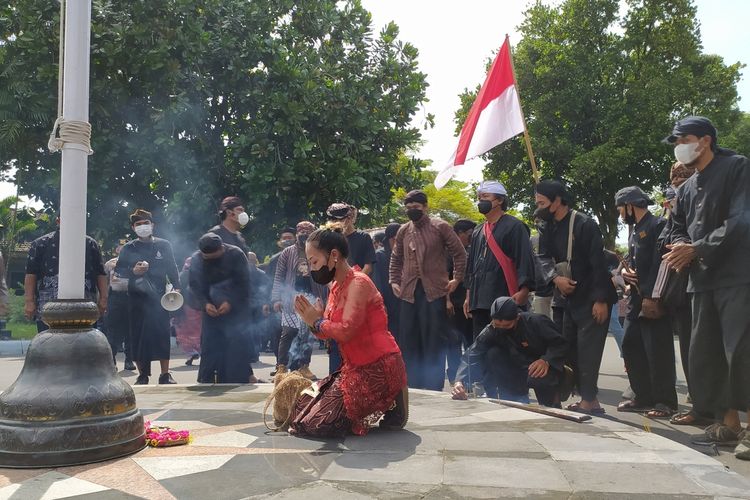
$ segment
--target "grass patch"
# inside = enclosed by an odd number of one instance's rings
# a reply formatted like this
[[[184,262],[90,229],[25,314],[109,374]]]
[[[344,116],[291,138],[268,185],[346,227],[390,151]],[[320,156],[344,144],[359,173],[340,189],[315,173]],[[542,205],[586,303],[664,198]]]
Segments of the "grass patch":
[[[6,328],[6,329],[10,330],[12,335],[11,340],[31,340],[37,333],[37,328],[35,323],[8,322]]]

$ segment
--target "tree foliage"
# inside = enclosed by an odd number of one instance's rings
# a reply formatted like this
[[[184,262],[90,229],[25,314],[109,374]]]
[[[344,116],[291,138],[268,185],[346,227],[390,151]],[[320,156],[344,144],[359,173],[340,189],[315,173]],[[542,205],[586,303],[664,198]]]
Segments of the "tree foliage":
[[[417,49],[399,39],[397,25],[389,24],[378,34],[372,34],[370,14],[355,0],[337,2],[333,0],[136,0],[125,2],[94,0],[92,14],[90,119],[93,131],[88,183],[89,233],[111,245],[128,232],[127,213],[137,206],[152,210],[157,214],[157,232],[190,248],[201,232],[217,222],[217,206],[223,195],[241,195],[254,219],[245,232],[250,241],[261,245],[274,239],[274,228],[321,213],[330,202],[342,200],[377,209],[388,201],[392,189],[413,184],[419,161],[397,166],[397,159],[420,141],[419,124],[412,126],[412,117],[425,96],[426,76],[417,69]],[[0,5],[0,166],[5,170],[17,167],[16,177],[22,194],[38,197],[48,206],[56,205],[59,195],[59,157],[44,150],[56,109],[58,25],[58,3],[44,0],[19,0]]]
[[[468,183],[455,180],[451,180],[440,190],[436,189],[434,183],[436,172],[432,171],[422,171],[422,189],[427,196],[430,214],[451,223],[459,219],[467,219],[475,221],[482,221],[482,215],[478,212],[475,200],[475,188]],[[404,188],[400,188],[395,191],[393,201],[401,204],[407,192]]]
[[[695,7],[691,0],[626,0],[623,11],[619,0],[566,0],[553,6],[537,2],[528,9],[519,30],[522,37],[515,48],[514,63],[524,111],[542,178],[560,178],[567,182],[578,205],[597,217],[608,245],[613,245],[617,232],[617,213],[613,205],[613,195],[621,186],[638,185],[647,191],[667,182],[669,167],[673,161],[672,150],[659,142],[670,132],[675,120],[691,113],[710,117],[719,130],[731,130],[739,119],[736,85],[740,77],[741,63],[726,65],[720,56],[703,53]],[[486,175],[499,178],[509,187],[511,204],[528,203],[533,196],[533,181],[522,139],[507,142],[487,154]],[[456,118],[460,128],[477,91],[465,91]]]
[[[10,258],[18,243],[27,239],[36,232],[38,227],[37,222],[37,215],[32,211],[23,209],[19,210],[19,199],[15,196],[10,196],[0,200],[0,232],[2,235],[2,240],[0,240],[0,250],[5,260],[5,273],[7,276],[7,270]],[[40,222],[45,222],[49,219],[46,214],[40,214]]]

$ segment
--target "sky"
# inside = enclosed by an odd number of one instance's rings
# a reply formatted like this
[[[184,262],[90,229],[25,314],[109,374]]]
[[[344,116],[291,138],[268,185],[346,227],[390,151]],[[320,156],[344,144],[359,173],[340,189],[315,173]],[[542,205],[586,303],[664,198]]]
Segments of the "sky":
[[[416,156],[432,161],[437,170],[447,162],[455,145],[454,113],[459,106],[459,95],[465,88],[474,88],[484,80],[486,59],[500,47],[506,34],[510,35],[512,45],[519,39],[516,29],[529,2],[524,0],[376,0],[363,0],[363,5],[372,13],[373,27],[375,33],[392,20],[400,27],[400,38],[415,45],[419,51],[419,69],[426,73],[429,85],[427,96],[429,100],[415,118],[415,125],[424,125],[426,113],[435,114],[435,127],[423,131],[423,144]],[[747,28],[747,21],[750,17],[750,2],[743,0],[696,0],[705,52],[722,55],[727,64],[739,61],[750,65],[750,32]],[[483,163],[480,158],[466,164],[456,177],[461,180],[474,181],[481,180]],[[750,112],[750,68],[745,68],[738,89],[741,97],[740,109]],[[0,182],[0,198],[15,194],[14,184]]]
[[[516,28],[521,22],[529,0],[464,0],[460,2],[443,0],[363,0],[363,5],[372,13],[373,27],[376,33],[391,20],[400,27],[400,38],[413,44],[419,51],[419,69],[426,73],[428,83],[426,111],[417,115],[417,123],[423,124],[425,112],[435,114],[435,128],[423,131],[423,144],[417,157],[433,161],[433,167],[439,169],[446,164],[456,144],[454,114],[460,104],[459,95],[467,88],[474,88],[483,82],[486,75],[485,62],[502,44],[507,33],[513,46],[519,39]],[[704,52],[722,55],[727,65],[739,61],[750,65],[750,32],[747,28],[747,21],[750,17],[750,3],[746,0],[697,0],[697,5]],[[457,175],[459,180],[475,181],[482,180],[483,160],[475,159],[464,166]],[[744,76],[738,87],[741,110],[750,112],[750,67],[743,69]],[[523,101],[523,89],[519,90]]]

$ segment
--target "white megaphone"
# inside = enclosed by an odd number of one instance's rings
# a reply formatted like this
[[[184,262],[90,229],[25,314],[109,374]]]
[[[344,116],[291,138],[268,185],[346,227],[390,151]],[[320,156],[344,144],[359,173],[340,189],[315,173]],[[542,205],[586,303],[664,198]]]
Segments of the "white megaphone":
[[[162,296],[161,301],[161,305],[165,310],[169,312],[173,312],[179,310],[183,306],[184,300],[183,296],[178,292],[172,290],[170,285],[169,291]]]

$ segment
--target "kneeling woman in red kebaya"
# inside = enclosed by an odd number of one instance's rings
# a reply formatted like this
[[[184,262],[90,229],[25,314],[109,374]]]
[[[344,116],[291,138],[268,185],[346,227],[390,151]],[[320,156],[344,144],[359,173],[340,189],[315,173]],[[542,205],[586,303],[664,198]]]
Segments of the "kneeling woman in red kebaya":
[[[343,229],[335,226],[315,231],[307,238],[306,251],[313,280],[320,284],[332,283],[325,311],[320,304],[312,304],[302,296],[295,297],[295,308],[297,313],[319,339],[332,339],[337,342],[344,362],[340,369],[317,383],[298,398],[292,417],[289,432],[294,435],[325,437],[341,436],[351,433],[362,436],[383,417],[379,427],[389,429],[402,429],[408,418],[408,398],[405,366],[400,350],[387,327],[387,317],[382,297],[369,277],[347,263],[348,245]]]

